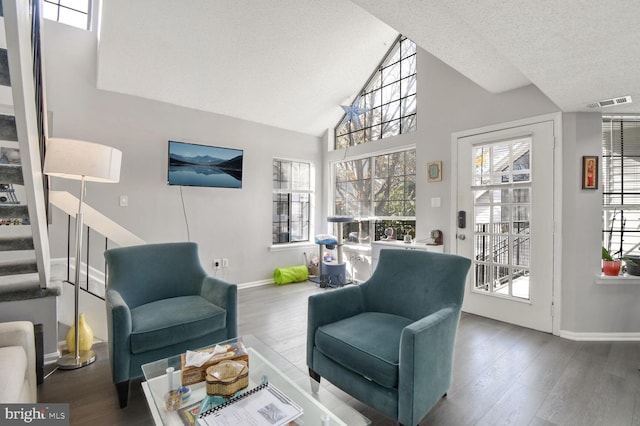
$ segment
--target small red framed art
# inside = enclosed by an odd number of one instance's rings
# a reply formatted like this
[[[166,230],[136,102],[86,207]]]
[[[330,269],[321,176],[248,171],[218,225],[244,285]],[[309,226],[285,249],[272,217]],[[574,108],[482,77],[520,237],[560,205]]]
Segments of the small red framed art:
[[[598,156],[582,156],[582,189],[598,189]]]

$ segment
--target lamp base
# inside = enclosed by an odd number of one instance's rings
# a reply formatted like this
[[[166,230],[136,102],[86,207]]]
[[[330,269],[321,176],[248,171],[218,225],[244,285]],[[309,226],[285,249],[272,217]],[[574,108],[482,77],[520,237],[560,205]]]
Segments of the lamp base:
[[[76,360],[75,353],[69,353],[64,355],[57,360],[57,365],[59,369],[66,370],[76,369],[81,368],[95,362],[96,358],[96,353],[92,350],[87,351],[80,351],[79,356]]]

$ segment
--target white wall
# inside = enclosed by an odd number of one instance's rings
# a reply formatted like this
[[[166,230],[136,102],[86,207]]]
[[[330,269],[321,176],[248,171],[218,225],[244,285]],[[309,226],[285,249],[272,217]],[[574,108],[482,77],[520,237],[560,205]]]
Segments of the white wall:
[[[563,242],[562,262],[563,266],[562,317],[563,330],[571,337],[579,338],[597,336],[607,333],[621,334],[622,338],[637,338],[640,331],[640,284],[596,284],[596,277],[600,275],[601,254],[600,256],[602,219],[601,215],[602,197],[602,185],[596,190],[581,190],[581,163],[583,155],[601,155],[602,133],[601,115],[597,113],[570,113],[563,115],[564,157],[564,203],[562,236]]]
[[[243,189],[183,187],[183,195],[192,241],[199,243],[202,265],[211,273],[213,258],[229,258],[229,269],[219,271],[218,275],[238,284],[270,279],[275,267],[303,264],[302,249],[271,252],[271,212],[272,158],[277,157],[311,161],[319,168],[321,155],[319,138],[218,115],[96,89],[96,41],[95,34],[45,20],[44,47],[46,66],[47,100],[52,118],[50,136],[82,139],[116,147],[123,152],[121,179],[119,184],[104,184],[88,183],[86,202],[148,242],[187,241],[187,235],[179,187],[167,185],[167,140],[175,140],[233,148],[244,149]],[[53,259],[66,256],[66,218],[55,211],[50,231]],[[79,186],[77,182],[55,179],[52,183],[53,189],[66,190],[77,195]],[[129,196],[129,207],[118,207],[119,195]],[[104,241],[91,250],[99,259],[104,248]],[[101,267],[99,262],[92,262],[92,266]]]
[[[424,50],[417,48],[418,95],[417,103],[418,119],[417,131],[410,133],[349,148],[348,156],[356,156],[371,152],[394,149],[409,145],[416,145],[416,240],[426,239],[433,228],[443,230],[445,250],[449,252],[452,244],[450,224],[450,213],[453,191],[451,184],[451,133],[559,111],[557,107],[533,85],[501,94],[490,94]],[[441,159],[443,163],[443,178],[441,182],[426,182],[426,163]],[[324,153],[328,161],[340,161],[344,156],[344,150],[328,151]],[[327,209],[331,208],[331,188],[325,185],[323,192]],[[441,208],[431,208],[431,198],[441,198]],[[327,148],[333,145],[330,134],[326,140]],[[325,173],[329,176],[329,169],[325,167]]]
[[[332,143],[331,128],[322,140],[257,124],[95,89],[95,41],[90,33],[45,21],[45,46],[49,107],[53,114],[52,136],[79,138],[115,146],[124,152],[121,183],[114,185],[89,184],[87,202],[102,211],[149,242],[185,240],[186,234],[178,188],[166,186],[166,142],[171,139],[245,149],[245,176],[242,190],[183,188],[192,239],[200,243],[203,263],[210,272],[213,257],[227,257],[231,261],[227,277],[233,282],[243,283],[269,279],[275,267],[302,263],[302,250],[271,252],[271,159],[278,156],[314,161],[318,169],[316,224],[318,233],[326,230],[325,220],[331,206],[327,162],[342,159],[345,152],[328,150]],[[349,156],[415,144],[417,151],[417,239],[426,238],[430,229],[443,229],[446,251],[450,250],[453,241],[450,220],[453,189],[451,185],[451,133],[555,112],[559,109],[533,85],[501,94],[488,93],[422,49],[418,49],[418,131],[406,135],[350,148]],[[577,338],[587,333],[632,333],[640,330],[640,286],[618,285],[605,286],[594,284],[600,267],[600,216],[601,192],[580,190],[580,163],[582,155],[597,155],[600,151],[600,114],[563,114],[563,178],[561,328],[568,336]],[[66,222],[55,215],[51,230],[52,258],[66,254]],[[426,183],[426,162],[443,160],[443,181],[436,183]],[[53,187],[77,191],[76,186],[58,180]],[[128,195],[130,207],[118,207],[118,195]],[[441,208],[430,208],[432,196],[441,198]],[[311,246],[306,252],[314,253],[317,249]]]
[[[446,251],[451,251],[454,231],[450,226],[454,189],[451,185],[451,133],[560,111],[556,105],[533,85],[500,94],[490,94],[422,49],[418,49],[418,127],[416,132],[372,143],[349,148],[348,155],[362,155],[366,153],[414,144],[417,150],[417,174],[416,203],[417,239],[426,238],[430,230],[435,228],[443,230]],[[562,155],[563,202],[562,221],[562,250],[561,297],[555,297],[561,307],[560,334],[572,338],[599,338],[620,333],[637,333],[640,329],[640,285],[596,285],[595,278],[600,270],[601,220],[602,191],[580,190],[582,155],[599,155],[601,140],[601,115],[597,113],[563,114]],[[443,182],[431,183],[426,182],[426,163],[435,160],[443,160]],[[325,156],[330,162],[343,159],[344,152],[326,149]],[[331,206],[330,188],[326,184],[323,191],[327,213]],[[441,208],[431,208],[432,197],[441,198]],[[327,147],[333,145],[330,133],[324,142]]]

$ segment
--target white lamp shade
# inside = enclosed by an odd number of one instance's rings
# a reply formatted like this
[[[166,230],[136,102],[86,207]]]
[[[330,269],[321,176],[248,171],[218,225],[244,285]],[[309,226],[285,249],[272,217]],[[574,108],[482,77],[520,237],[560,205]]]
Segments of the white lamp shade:
[[[122,152],[114,148],[95,143],[77,140],[57,138],[49,138],[47,141],[44,171],[47,175],[69,179],[91,181],[95,182],[114,183],[119,181]]]

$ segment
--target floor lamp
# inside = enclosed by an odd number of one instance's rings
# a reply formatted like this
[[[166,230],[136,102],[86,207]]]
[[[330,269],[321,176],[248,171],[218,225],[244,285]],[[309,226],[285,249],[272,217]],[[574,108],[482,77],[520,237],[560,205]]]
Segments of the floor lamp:
[[[80,351],[79,338],[79,300],[83,223],[83,203],[85,191],[85,182],[92,182],[115,183],[119,181],[120,168],[122,155],[121,151],[104,145],[71,139],[49,138],[47,142],[44,169],[45,175],[81,181],[81,187],[76,220],[75,245],[74,319],[75,333],[75,352],[63,355],[57,362],[59,369],[76,369],[93,363],[96,358],[94,350]]]

